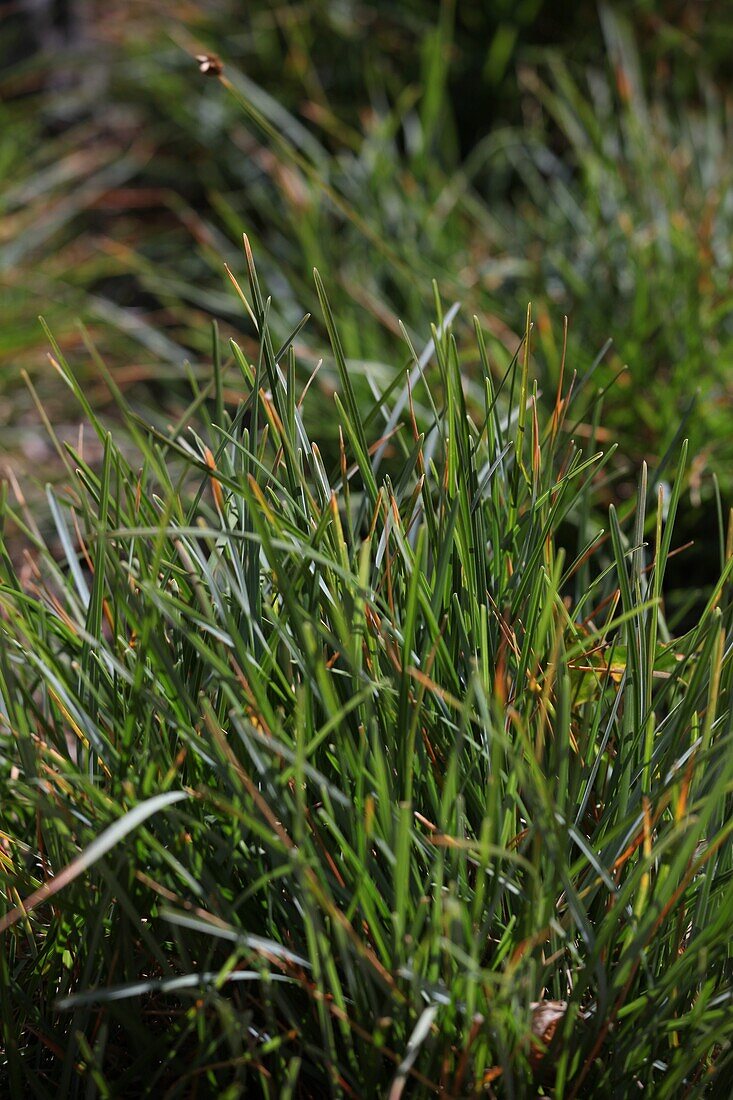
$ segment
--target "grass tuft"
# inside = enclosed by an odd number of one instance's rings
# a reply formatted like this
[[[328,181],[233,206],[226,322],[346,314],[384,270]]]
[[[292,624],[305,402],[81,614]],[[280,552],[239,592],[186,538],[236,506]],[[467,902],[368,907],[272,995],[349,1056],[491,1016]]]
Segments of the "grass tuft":
[[[271,307],[248,247],[246,303],[256,332],[255,355],[213,337],[212,377],[195,383],[189,411],[170,431],[145,422],[114,388],[122,426],[109,435],[57,347],[52,360],[101,443],[100,462],[67,444],[68,479],[47,494],[55,533],[45,537],[19,500],[2,500],[3,529],[23,532],[29,555],[22,570],[0,540],[0,857],[4,890],[0,979],[4,1088],[12,1095],[423,1096],[622,1096],[643,1088],[660,1098],[725,1093],[731,1081],[731,678],[730,554],[696,628],[679,636],[665,616],[665,578],[685,461],[667,494],[641,474],[635,508],[610,513],[606,532],[594,525],[609,456],[572,436],[574,381],[561,381],[554,410],[538,402],[529,334],[498,388],[478,323],[475,351],[460,349],[440,305],[422,355],[410,337],[393,351],[392,380],[368,403],[355,395],[325,277],[314,278],[339,383],[326,428],[340,446],[332,461],[310,433],[293,335],[278,351],[269,326]],[[478,360],[481,385],[465,385]]]

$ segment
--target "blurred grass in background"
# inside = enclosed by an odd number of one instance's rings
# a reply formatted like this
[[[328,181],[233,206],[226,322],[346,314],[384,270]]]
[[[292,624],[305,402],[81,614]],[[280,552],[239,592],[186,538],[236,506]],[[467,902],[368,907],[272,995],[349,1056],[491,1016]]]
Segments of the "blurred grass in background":
[[[174,405],[187,369],[207,378],[211,367],[206,317],[218,317],[226,334],[242,336],[238,302],[221,260],[240,270],[240,234],[246,230],[277,304],[270,323],[284,339],[305,309],[315,309],[311,268],[329,269],[345,348],[362,394],[393,375],[389,352],[401,320],[412,334],[431,306],[431,278],[447,300],[458,302],[465,329],[475,313],[492,336],[492,362],[500,375],[516,349],[529,297],[536,322],[533,339],[547,399],[552,399],[560,368],[563,315],[568,314],[571,361],[583,373],[612,338],[595,377],[605,387],[615,379],[602,418],[633,462],[665,452],[700,389],[700,407],[683,429],[691,435],[694,500],[710,498],[712,469],[730,491],[728,413],[732,356],[731,247],[733,220],[728,83],[733,19],[726,4],[639,3],[602,6],[580,0],[562,8],[540,0],[483,5],[417,0],[403,3],[263,2],[112,5],[63,8],[77,17],[32,39],[21,5],[4,17],[0,144],[0,424],[15,465],[42,460],[31,402],[18,385],[21,369],[44,376],[43,399],[53,422],[65,419],[64,387],[50,379],[37,314],[43,314],[67,352],[77,354],[95,406],[104,407],[108,393],[82,346],[74,318],[82,317],[125,390],[157,407]],[[192,57],[204,49],[222,57],[229,88],[200,75]],[[324,369],[318,383],[327,393],[334,378]]]

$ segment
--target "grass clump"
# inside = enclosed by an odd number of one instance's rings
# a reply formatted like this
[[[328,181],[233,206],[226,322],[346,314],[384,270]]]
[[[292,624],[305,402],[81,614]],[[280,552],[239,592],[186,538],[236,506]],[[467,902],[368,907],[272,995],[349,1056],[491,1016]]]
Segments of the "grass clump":
[[[277,349],[268,331],[269,304],[249,256],[246,301],[260,344],[253,359],[214,340],[213,373],[181,420],[166,431],[142,422],[116,390],[126,431],[110,437],[57,349],[53,359],[101,442],[103,461],[92,468],[82,448],[65,447],[68,484],[48,497],[55,534],[46,540],[20,504],[3,503],[4,526],[23,529],[30,551],[23,571],[0,556],[0,781],[2,785],[2,1080],[10,1095],[294,1096],[626,1096],[643,1087],[660,1097],[725,1093],[730,1082],[731,756],[730,542],[717,584],[693,631],[676,638],[664,616],[664,581],[682,475],[666,495],[643,470],[634,512],[611,513],[605,534],[589,518],[611,465],[592,441],[576,446],[571,391],[587,404],[582,381],[561,381],[554,409],[543,415],[532,380],[529,336],[496,390],[479,325],[474,337],[481,386],[465,387],[468,370],[441,309],[425,347],[396,349],[392,383],[367,407],[356,399],[324,284],[314,280],[340,386],[332,408],[341,454],[329,470],[306,426],[292,337]],[[238,379],[241,401],[224,400]]]

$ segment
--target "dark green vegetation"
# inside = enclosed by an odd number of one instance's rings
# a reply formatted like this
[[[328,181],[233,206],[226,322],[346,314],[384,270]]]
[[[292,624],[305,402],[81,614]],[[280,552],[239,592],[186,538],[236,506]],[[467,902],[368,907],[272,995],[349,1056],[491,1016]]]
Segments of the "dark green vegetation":
[[[20,1097],[527,1097],[730,1096],[733,1091],[731,734],[733,525],[729,522],[733,187],[726,68],[732,23],[724,5],[649,3],[596,7],[578,0],[562,24],[549,4],[253,2],[239,25],[227,0],[167,16],[157,5],[111,5],[52,65],[3,37],[11,62],[0,76],[0,422],[11,473],[0,503],[0,1096]],[[221,78],[199,74],[191,56],[208,49],[224,58]]]
[[[670,1098],[712,1087],[722,1097],[731,1083],[731,752],[730,545],[718,583],[694,630],[673,638],[664,614],[663,591],[682,479],[666,495],[643,470],[635,508],[623,516],[611,508],[605,535],[590,519],[611,455],[574,443],[567,380],[549,418],[536,405],[528,343],[497,393],[479,326],[466,363],[441,316],[426,351],[394,347],[402,368],[370,405],[357,403],[325,290],[315,281],[340,383],[332,405],[342,456],[329,470],[303,422],[292,339],[276,352],[266,321],[270,310],[250,261],[247,301],[260,341],[252,363],[234,343],[187,416],[168,433],[147,430],[117,395],[135,454],[125,456],[97,419],[57,348],[57,369],[82,406],[105,453],[98,472],[70,448],[65,488],[48,499],[61,553],[53,555],[24,510],[5,504],[4,519],[25,530],[33,551],[26,583],[2,557],[3,865],[8,888],[2,978],[6,1089],[17,1095],[82,1095],[244,1096],[408,1095],[534,1095],[543,1084],[559,1096],[628,1096],[641,1086]],[[224,409],[224,389],[233,374],[247,397]]]

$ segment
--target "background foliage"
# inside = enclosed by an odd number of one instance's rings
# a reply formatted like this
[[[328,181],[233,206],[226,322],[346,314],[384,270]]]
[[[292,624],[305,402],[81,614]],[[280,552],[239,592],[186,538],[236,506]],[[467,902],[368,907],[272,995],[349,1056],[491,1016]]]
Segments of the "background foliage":
[[[283,337],[304,308],[313,310],[312,266],[331,271],[346,353],[364,373],[383,360],[400,318],[414,332],[431,306],[430,280],[481,318],[510,358],[516,349],[528,298],[532,297],[547,377],[557,379],[563,314],[570,316],[570,345],[578,365],[592,362],[609,337],[615,342],[598,376],[605,383],[629,368],[606,403],[606,416],[635,460],[666,447],[698,386],[703,407],[689,428],[696,473],[717,469],[728,481],[725,419],[731,354],[730,257],[731,222],[730,113],[726,79],[731,27],[726,4],[576,5],[559,20],[555,5],[278,3],[190,7],[107,6],[55,40],[53,55],[9,56],[2,82],[4,160],[2,274],[4,388],[15,386],[20,368],[38,371],[44,339],[36,319],[43,312],[67,350],[79,345],[73,318],[83,316],[126,387],[147,379],[157,402],[181,376],[186,356],[195,371],[206,369],[205,315],[213,314],[241,335],[241,320],[221,259],[237,267],[241,231],[247,231],[277,298],[272,320]],[[232,90],[200,77],[190,55],[205,48],[223,56]],[[22,426],[14,388],[12,424]]]

